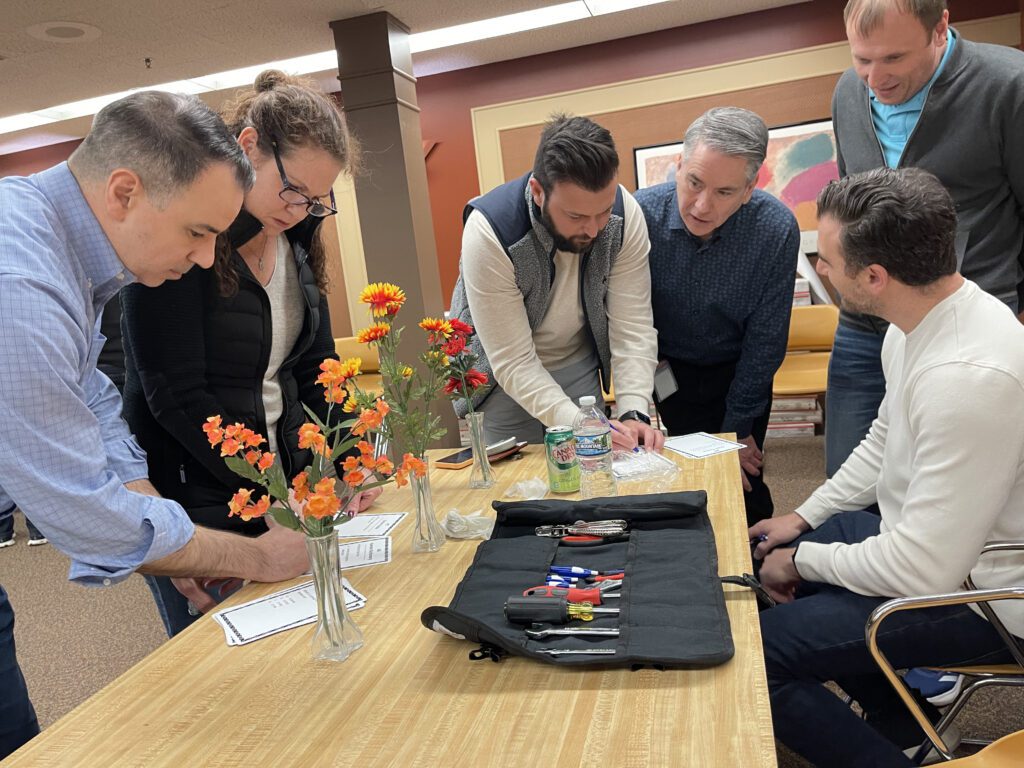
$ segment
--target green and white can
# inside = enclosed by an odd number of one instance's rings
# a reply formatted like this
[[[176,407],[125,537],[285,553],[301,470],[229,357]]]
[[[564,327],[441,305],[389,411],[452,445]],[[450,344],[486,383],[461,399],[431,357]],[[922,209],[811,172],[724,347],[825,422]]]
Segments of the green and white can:
[[[546,428],[545,436],[546,459],[550,490],[555,493],[571,493],[578,492],[580,488],[580,464],[576,452],[576,441],[571,426],[559,425]]]

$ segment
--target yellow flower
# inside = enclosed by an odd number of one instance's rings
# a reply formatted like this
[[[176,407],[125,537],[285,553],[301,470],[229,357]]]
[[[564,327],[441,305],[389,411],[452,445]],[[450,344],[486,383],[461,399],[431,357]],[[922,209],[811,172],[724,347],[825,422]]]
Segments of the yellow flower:
[[[403,378],[407,379],[411,377],[414,373],[414,369],[409,366],[405,366],[400,373]]]
[[[449,321],[438,318],[432,318],[428,317],[423,319],[419,324],[420,327],[428,332],[428,342],[432,344],[438,344],[450,338],[453,332],[453,329]]]
[[[372,317],[383,317],[397,314],[406,299],[404,291],[394,284],[382,282],[369,284],[360,294],[360,303],[369,304]]]

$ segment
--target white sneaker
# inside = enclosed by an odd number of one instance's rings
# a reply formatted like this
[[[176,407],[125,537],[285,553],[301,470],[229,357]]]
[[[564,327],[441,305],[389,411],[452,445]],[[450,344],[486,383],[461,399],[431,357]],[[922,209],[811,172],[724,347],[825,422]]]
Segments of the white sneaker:
[[[961,734],[959,728],[955,723],[951,723],[941,735],[951,754],[957,749],[961,741]],[[933,745],[919,765],[923,766],[936,764],[945,762],[945,759],[940,755]],[[911,758],[915,755],[920,745],[904,750],[904,754]]]
[[[0,548],[4,548],[12,546],[15,544],[15,538],[16,536],[13,532],[9,538],[0,541]]]
[[[38,538],[29,538],[27,545],[31,547],[32,546],[38,546],[48,544],[48,539],[44,537],[40,537]]]

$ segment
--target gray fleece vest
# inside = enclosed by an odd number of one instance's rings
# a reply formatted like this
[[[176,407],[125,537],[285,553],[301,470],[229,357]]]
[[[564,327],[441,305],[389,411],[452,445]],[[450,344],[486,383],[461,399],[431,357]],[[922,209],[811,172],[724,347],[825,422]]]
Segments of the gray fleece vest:
[[[474,209],[480,211],[486,218],[514,267],[516,283],[522,294],[530,328],[536,330],[548,310],[551,288],[555,273],[555,248],[552,236],[540,219],[540,213],[533,202],[528,183],[533,174],[529,173],[470,201],[463,211],[464,224]],[[607,283],[611,268],[622,246],[624,223],[624,206],[620,186],[609,221],[586,253],[580,255],[580,287],[586,324],[600,362],[600,373],[606,389],[610,381],[611,359],[606,306]],[[478,335],[474,335],[470,342],[470,350],[479,356],[477,367],[488,375],[489,383],[476,391],[472,399],[475,409],[490,395],[496,385],[492,368]],[[449,316],[473,325],[461,271],[453,293]],[[465,399],[454,400],[456,414],[461,417],[469,411]]]

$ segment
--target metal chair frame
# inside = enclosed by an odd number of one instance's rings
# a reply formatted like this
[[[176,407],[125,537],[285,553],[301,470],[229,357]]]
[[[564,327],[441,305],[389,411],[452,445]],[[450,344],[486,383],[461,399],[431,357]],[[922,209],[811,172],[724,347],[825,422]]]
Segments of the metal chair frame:
[[[865,637],[869,651],[877,664],[928,738],[914,754],[914,762],[918,763],[932,746],[946,760],[953,760],[952,751],[946,744],[941,735],[977,690],[993,686],[1024,686],[1024,642],[1010,633],[992,610],[991,602],[1008,599],[1024,599],[1024,586],[993,589],[977,589],[969,575],[962,591],[929,596],[897,598],[880,605],[869,616],[865,628]],[[933,726],[906,685],[877,644],[877,634],[883,620],[895,612],[932,607],[974,603],[996,629],[1016,663],[1021,667],[1019,673],[995,673],[988,671],[983,666],[972,672],[972,667],[952,667],[970,679],[956,700]],[[997,552],[1024,551],[1024,542],[991,542],[983,548],[981,555]],[[984,744],[989,742],[965,739],[963,743]]]

